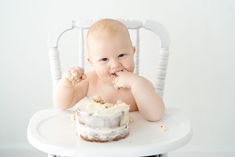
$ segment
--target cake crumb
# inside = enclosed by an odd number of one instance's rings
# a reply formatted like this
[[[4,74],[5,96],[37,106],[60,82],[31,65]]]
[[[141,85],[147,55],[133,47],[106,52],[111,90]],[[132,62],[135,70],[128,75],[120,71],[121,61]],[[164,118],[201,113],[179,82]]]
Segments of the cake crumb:
[[[105,101],[99,96],[94,96],[93,99],[96,103],[105,104]]]
[[[166,132],[167,130],[167,126],[165,124],[161,124],[160,127],[160,128],[162,132]]]
[[[98,103],[102,105],[106,108],[109,108],[114,106],[116,104],[107,103],[99,96],[94,96],[93,99],[96,103]]]
[[[130,116],[129,117],[129,123],[133,123],[134,122],[134,118]]]
[[[72,76],[72,83],[74,87],[78,82],[78,73],[75,71],[73,71],[71,72]]]

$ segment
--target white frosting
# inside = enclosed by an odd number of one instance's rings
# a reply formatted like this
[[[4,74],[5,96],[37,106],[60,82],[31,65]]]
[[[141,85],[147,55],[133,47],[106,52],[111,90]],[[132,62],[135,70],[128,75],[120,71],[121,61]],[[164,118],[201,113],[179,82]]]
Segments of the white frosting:
[[[80,135],[89,139],[98,139],[105,140],[114,139],[117,137],[125,137],[129,132],[129,127],[128,129],[129,121],[129,105],[128,105],[124,103],[118,103],[113,105],[111,104],[102,104],[98,103],[91,98],[84,97],[86,98],[84,98],[78,102],[77,107],[78,107],[75,116],[77,130]],[[108,107],[105,106],[110,106]]]
[[[124,136],[128,134],[129,132],[129,130],[128,125],[124,125],[120,127],[107,129],[97,128],[93,128],[85,126],[86,125],[76,124],[78,133],[84,137],[88,138],[89,139],[98,138],[96,139],[105,140],[114,139],[119,136]]]
[[[124,103],[119,103],[107,108],[106,109],[105,104],[101,104],[96,102],[91,98],[89,98],[85,97],[76,104],[78,106],[78,110],[79,110],[85,114],[91,114],[95,116],[100,116],[98,115],[105,116],[114,116],[116,114],[120,114],[122,112],[129,112],[129,105],[128,105]],[[106,104],[108,104],[107,102]]]

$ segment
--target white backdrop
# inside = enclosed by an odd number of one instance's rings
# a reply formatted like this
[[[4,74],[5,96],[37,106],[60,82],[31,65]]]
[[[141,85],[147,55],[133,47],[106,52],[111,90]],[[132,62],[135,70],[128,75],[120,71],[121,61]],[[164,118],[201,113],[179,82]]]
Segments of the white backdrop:
[[[42,153],[37,151],[29,145],[26,136],[26,131],[28,122],[33,113],[40,109],[48,108],[52,106],[51,99],[51,85],[47,49],[47,36],[49,31],[57,24],[77,19],[109,17],[114,18],[137,19],[141,20],[148,19],[156,20],[164,24],[169,31],[171,38],[171,53],[169,62],[165,94],[165,101],[167,105],[180,107],[189,117],[193,125],[193,137],[189,144],[177,151],[170,153],[169,156],[177,156],[181,155],[188,156],[224,156],[235,156],[235,137],[233,134],[235,131],[234,114],[235,106],[234,92],[235,84],[235,55],[234,51],[235,21],[235,1],[229,0],[189,0],[173,1],[167,0],[163,1],[153,0],[101,0],[97,1],[87,0],[62,1],[54,0],[23,0],[19,1],[15,0],[0,0],[0,122],[1,126],[0,131],[0,156],[46,156]]]

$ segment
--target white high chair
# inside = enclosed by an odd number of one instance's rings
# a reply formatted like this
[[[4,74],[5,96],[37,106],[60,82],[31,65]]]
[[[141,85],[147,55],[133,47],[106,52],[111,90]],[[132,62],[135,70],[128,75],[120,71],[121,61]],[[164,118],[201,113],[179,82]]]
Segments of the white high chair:
[[[90,157],[99,156],[106,157],[110,156],[117,157],[131,157],[155,155],[156,156],[167,156],[167,153],[185,145],[190,139],[192,135],[192,129],[189,121],[178,108],[166,108],[166,113],[162,120],[155,122],[148,122],[141,117],[138,112],[130,113],[135,122],[130,124],[130,135],[126,138],[122,140],[113,142],[104,143],[88,142],[81,139],[76,135],[70,117],[73,113],[70,111],[63,111],[53,108],[50,109],[42,110],[35,113],[30,120],[27,132],[27,136],[29,141],[35,148],[48,154],[48,156],[81,156]],[[139,33],[140,29],[145,29],[150,31],[157,35],[161,42],[161,46],[156,67],[157,72],[156,83],[155,85],[156,89],[161,96],[163,95],[167,66],[169,46],[170,42],[168,33],[162,25],[154,21],[145,21],[147,22],[120,20],[129,28],[127,29],[135,30],[136,34],[136,41],[135,45],[137,50],[135,59],[136,63],[136,73],[140,72],[139,71]],[[90,21],[84,21],[74,22],[73,20],[72,25],[59,31],[50,41],[51,44],[49,54],[53,85],[55,85],[61,78],[60,54],[59,53],[58,46],[60,38],[67,32],[74,29],[80,29],[80,42],[79,44],[80,48],[79,52],[80,56],[79,66],[84,66],[85,57],[84,52],[84,33],[90,26],[94,22]]]

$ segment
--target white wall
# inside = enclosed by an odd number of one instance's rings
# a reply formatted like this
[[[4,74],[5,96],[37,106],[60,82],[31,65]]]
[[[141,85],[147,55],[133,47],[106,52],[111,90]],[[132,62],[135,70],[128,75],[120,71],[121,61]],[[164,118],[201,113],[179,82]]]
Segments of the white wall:
[[[171,38],[171,52],[165,96],[166,103],[170,106],[179,106],[188,115],[192,122],[194,132],[193,137],[189,144],[178,151],[173,152],[168,156],[177,156],[181,155],[188,156],[214,156],[218,155],[235,156],[235,137],[233,134],[235,131],[234,114],[235,62],[234,43],[235,29],[235,1],[229,0],[189,0],[173,1],[167,0],[163,1],[153,0],[101,0],[97,1],[87,0],[62,1],[52,0],[45,1],[28,0],[0,0],[0,108],[0,156],[11,156],[15,155],[24,156],[43,156],[44,154],[33,149],[28,143],[26,137],[26,130],[28,122],[33,113],[40,109],[51,107],[51,85],[47,51],[47,34],[55,25],[60,23],[78,19],[107,17],[133,19],[154,19],[164,24],[170,32]]]

